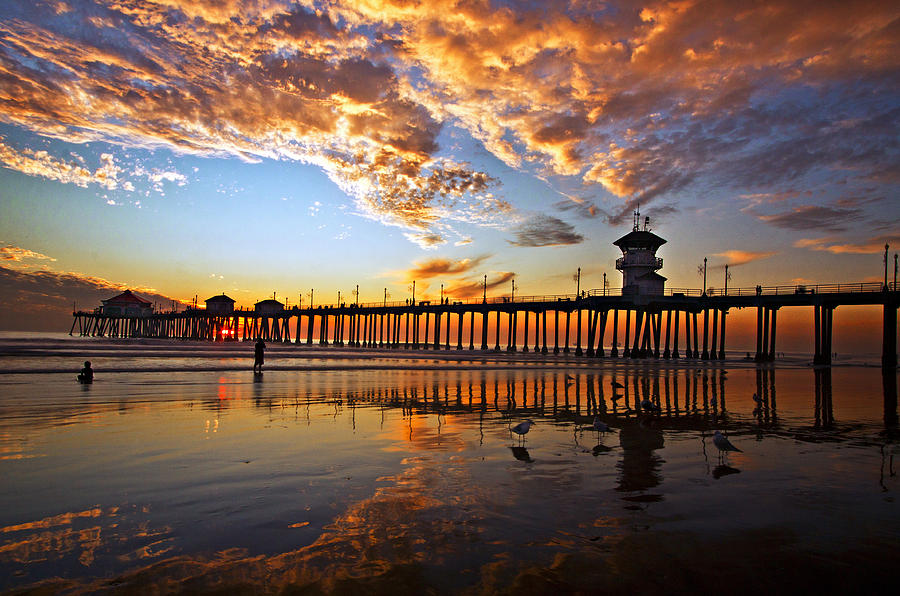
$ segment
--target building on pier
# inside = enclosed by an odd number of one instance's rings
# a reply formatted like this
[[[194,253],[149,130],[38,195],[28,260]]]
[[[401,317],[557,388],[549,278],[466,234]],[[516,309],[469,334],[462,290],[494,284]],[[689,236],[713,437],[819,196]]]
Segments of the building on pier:
[[[255,313],[259,315],[265,316],[278,314],[284,312],[284,304],[273,298],[272,299],[268,299],[255,303]]]
[[[208,314],[225,315],[233,314],[234,308],[235,300],[229,297],[223,293],[223,294],[212,297],[206,300],[206,310]]]
[[[623,272],[622,295],[664,295],[666,278],[656,272],[663,267],[663,259],[656,256],[656,251],[667,241],[649,231],[649,217],[645,218],[642,230],[640,226],[640,212],[635,210],[633,230],[613,243],[622,250],[623,254],[616,262],[616,269]]]
[[[152,315],[152,303],[149,301],[136,295],[129,290],[127,290],[122,293],[106,300],[102,300],[101,314],[108,316],[143,317]]]

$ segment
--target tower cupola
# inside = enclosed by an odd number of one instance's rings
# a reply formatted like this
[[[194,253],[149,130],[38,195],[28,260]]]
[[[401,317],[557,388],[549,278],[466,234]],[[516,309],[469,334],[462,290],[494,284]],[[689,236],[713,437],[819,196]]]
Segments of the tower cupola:
[[[616,269],[623,273],[622,294],[663,295],[666,278],[656,272],[663,267],[663,259],[656,256],[656,251],[667,241],[650,231],[650,218],[646,217],[641,228],[640,210],[634,210],[633,230],[613,243],[622,250],[623,256],[616,260]]]

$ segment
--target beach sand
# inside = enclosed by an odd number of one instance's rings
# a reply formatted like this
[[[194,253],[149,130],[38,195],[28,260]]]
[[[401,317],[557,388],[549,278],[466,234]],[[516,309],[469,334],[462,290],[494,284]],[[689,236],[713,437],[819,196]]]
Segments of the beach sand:
[[[0,345],[6,372],[0,378],[0,590],[95,592],[513,593],[666,593],[696,591],[856,591],[877,586],[899,561],[894,547],[900,526],[897,504],[897,377],[863,365],[817,372],[803,363],[759,368],[748,363],[654,363],[543,358],[537,355],[376,352],[362,357],[348,350],[319,350],[297,357],[295,348],[270,347],[263,376],[252,375],[252,346],[55,341]],[[721,457],[712,443],[713,430],[722,430],[741,451]],[[84,358],[97,370],[94,385],[79,385],[74,377]],[[522,440],[512,435],[509,427],[529,417],[536,424]],[[589,428],[596,415],[613,431],[600,435]]]

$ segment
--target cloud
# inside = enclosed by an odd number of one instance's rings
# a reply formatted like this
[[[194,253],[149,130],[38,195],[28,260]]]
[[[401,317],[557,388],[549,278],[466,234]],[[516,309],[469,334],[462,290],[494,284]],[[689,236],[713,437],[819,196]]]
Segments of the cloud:
[[[453,276],[467,273],[472,271],[481,265],[491,255],[483,255],[477,257],[454,260],[443,258],[433,258],[418,262],[403,274],[405,279],[412,280],[427,279],[437,277]]]
[[[515,240],[509,241],[513,246],[528,247],[534,247],[568,245],[581,243],[584,239],[582,235],[575,232],[574,226],[554,217],[545,215],[535,215],[517,226],[514,231]]]
[[[724,257],[730,267],[734,267],[770,257],[778,253],[775,251],[750,251],[734,249],[718,253],[714,253],[714,256]]]
[[[4,123],[73,142],[101,140],[129,147],[166,147],[185,153],[296,161],[321,167],[353,200],[359,214],[405,230],[412,241],[428,246],[453,233],[456,222],[503,228],[510,211],[498,212],[493,179],[438,145],[440,133],[450,127],[464,131],[507,165],[582,186],[605,202],[611,224],[627,220],[633,205],[676,200],[689,189],[761,195],[841,181],[865,198],[880,195],[900,169],[897,7],[877,0],[826,4],[783,0],[745,6],[726,0],[675,3],[651,0],[636,6],[625,0],[602,3],[457,3],[451,12],[438,0],[416,2],[323,0],[303,6],[287,2],[124,1],[79,3],[77,10],[58,10],[48,3],[12,3],[0,25],[0,115]],[[75,183],[113,185],[119,172],[93,170],[23,150],[0,157],[10,167]]]
[[[448,296],[459,299],[468,299],[476,297],[481,297],[485,291],[485,286],[483,279],[475,280],[463,280],[452,283],[445,287],[444,293]],[[505,286],[516,274],[513,272],[501,272],[488,275],[486,289],[489,294],[492,290],[498,287]]]
[[[0,313],[0,329],[13,330],[31,330],[66,331],[71,327],[73,302],[80,309],[90,310],[100,305],[100,301],[128,289],[132,289],[143,297],[156,303],[168,306],[174,300],[150,288],[137,287],[75,272],[61,272],[48,270],[28,271],[0,265],[0,300],[6,307]]]
[[[852,208],[835,208],[824,206],[807,205],[793,208],[792,210],[771,215],[756,215],[759,219],[776,227],[794,230],[802,230],[819,229],[834,232],[845,230],[851,221],[858,220],[863,217],[863,213],[860,209]]]
[[[83,159],[67,161],[53,157],[46,151],[36,151],[29,149],[19,151],[5,143],[0,136],[0,165],[9,169],[21,172],[31,176],[37,176],[63,183],[70,183],[82,187],[97,185],[108,190],[116,190],[119,186],[119,175],[122,171],[111,154],[102,154],[100,158],[100,165],[93,171],[83,165]]]
[[[833,238],[798,239],[793,246],[800,248],[808,248],[812,250],[829,252],[835,254],[883,254],[885,245],[894,246],[900,234],[894,234],[875,237],[861,243],[842,243]]]
[[[57,261],[52,257],[31,250],[9,245],[0,248],[0,260],[5,261],[11,261],[24,267],[31,266],[23,262],[27,260],[42,260]],[[7,263],[8,267],[12,263]]]

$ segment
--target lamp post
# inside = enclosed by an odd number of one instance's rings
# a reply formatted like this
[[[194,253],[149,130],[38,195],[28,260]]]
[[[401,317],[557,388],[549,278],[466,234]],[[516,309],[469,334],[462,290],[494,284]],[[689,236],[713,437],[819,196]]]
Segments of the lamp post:
[[[411,285],[411,290],[412,294],[410,306],[415,305],[415,281],[414,279]]]
[[[727,295],[728,283],[729,279],[731,278],[731,274],[729,272],[729,266],[727,263],[725,266],[725,275],[724,294]]]
[[[309,293],[310,299],[310,309],[314,308],[313,307],[314,297],[314,289],[311,289]]]
[[[698,274],[701,274],[703,278],[703,282],[702,295],[706,296],[707,278],[707,259],[708,258],[704,257],[703,264],[702,266],[698,266]]]
[[[483,290],[483,303],[486,303],[486,288],[487,276],[485,273],[484,277]]]
[[[885,247],[884,260],[884,286],[886,290],[888,287],[888,260],[889,244],[886,243],[884,249]]]
[[[577,273],[573,277],[576,282],[576,299],[581,296],[580,295],[580,285],[581,269],[580,266],[577,270]]]
[[[355,297],[356,303],[357,307],[358,306],[360,302],[359,297],[359,288],[358,284],[357,284],[353,293]]]
[[[514,302],[515,291],[516,283],[515,285],[515,280],[513,277],[511,280],[511,297],[510,302]]]
[[[384,289],[384,296],[383,307],[386,307],[386,301],[389,296],[386,286]]]
[[[607,294],[608,283],[607,279],[607,275],[604,271],[603,276],[603,295],[606,296]]]
[[[341,292],[342,291],[338,290],[337,295],[337,307],[340,307],[341,303]]]
[[[443,292],[444,284],[442,283],[440,287],[440,303],[442,306],[444,301],[443,296]]]

